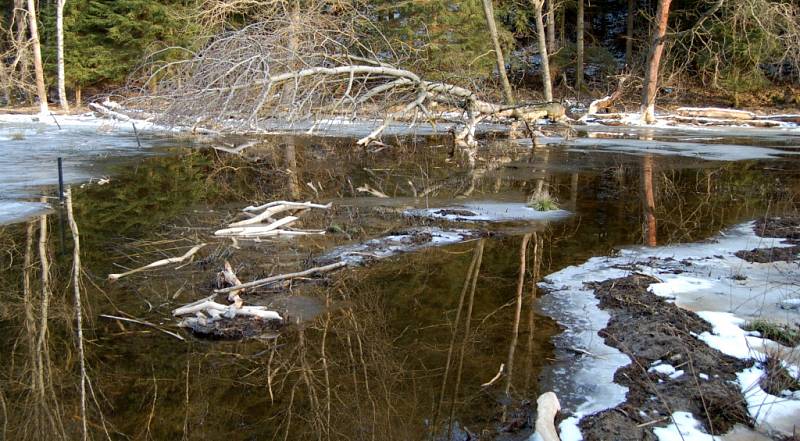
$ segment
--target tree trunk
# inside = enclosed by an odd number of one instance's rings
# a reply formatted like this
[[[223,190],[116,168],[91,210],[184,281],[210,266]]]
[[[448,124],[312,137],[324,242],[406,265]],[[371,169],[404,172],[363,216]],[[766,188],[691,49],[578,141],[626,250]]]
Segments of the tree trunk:
[[[545,101],[552,102],[553,100],[552,89],[552,83],[550,75],[548,50],[547,45],[544,25],[543,22],[542,11],[544,4],[544,0],[532,0],[532,4],[534,8],[537,32],[539,53],[540,54],[542,70],[543,91],[545,97]],[[548,0],[550,4],[553,0]]]
[[[81,106],[82,98],[82,89],[80,85],[76,85],[75,88],[75,103],[76,107],[80,107]]]
[[[555,25],[555,17],[556,19],[554,0],[547,0],[547,11],[546,18],[547,32],[548,54],[552,56],[552,55],[556,50]]]
[[[627,22],[626,39],[626,46],[625,59],[628,66],[632,66],[633,43],[635,10],[636,0],[628,0]]]
[[[644,122],[651,123],[655,121],[654,108],[655,100],[657,92],[657,84],[660,61],[662,55],[664,44],[664,38],[668,22],[669,11],[671,0],[659,0],[655,17],[657,26],[648,55],[643,86],[643,92],[641,108],[641,117]]]
[[[36,80],[37,94],[39,98],[39,103],[40,113],[44,114],[48,114],[48,109],[47,92],[45,87],[43,67],[40,42],[37,19],[35,0],[28,0],[29,24],[33,49],[35,74]]]
[[[25,43],[27,38],[27,12],[25,8],[24,0],[15,0],[14,5],[13,18],[16,24],[16,31],[14,37],[14,41],[16,54],[10,68],[10,75],[14,76],[16,73],[16,78],[23,84],[27,77],[29,61]]]
[[[584,67],[584,0],[578,0],[577,5],[577,25],[576,48],[576,73],[575,87],[579,95],[583,87]]]
[[[497,68],[500,76],[505,98],[507,104],[514,104],[514,99],[513,94],[507,75],[505,67],[505,62],[499,40],[498,33],[493,10],[492,0],[482,0],[485,16],[492,40],[496,57]]]
[[[61,107],[65,112],[69,112],[69,106],[66,93],[65,84],[64,46],[64,36],[63,13],[66,0],[57,0],[56,32],[57,34],[57,65],[58,87],[59,103]]]

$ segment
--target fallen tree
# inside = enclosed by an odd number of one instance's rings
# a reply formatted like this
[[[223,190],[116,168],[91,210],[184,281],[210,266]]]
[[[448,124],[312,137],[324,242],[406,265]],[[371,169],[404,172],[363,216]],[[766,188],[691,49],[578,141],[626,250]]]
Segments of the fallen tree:
[[[376,141],[394,120],[457,123],[461,128],[455,132],[458,140],[473,144],[476,125],[486,119],[500,120],[513,119],[531,122],[547,117],[555,120],[564,116],[564,108],[556,103],[508,105],[499,105],[480,97],[478,93],[460,85],[423,79],[413,71],[400,67],[402,63],[390,48],[382,50],[367,47],[356,26],[343,26],[326,15],[310,13],[303,17],[301,27],[293,21],[298,19],[280,16],[221,34],[200,50],[177,62],[153,63],[147,65],[148,75],[135,106],[157,108],[163,123],[187,126],[207,125],[218,130],[241,131],[263,131],[267,128],[283,128],[299,122],[315,124],[332,117],[375,121],[375,128],[358,142],[363,145]]]

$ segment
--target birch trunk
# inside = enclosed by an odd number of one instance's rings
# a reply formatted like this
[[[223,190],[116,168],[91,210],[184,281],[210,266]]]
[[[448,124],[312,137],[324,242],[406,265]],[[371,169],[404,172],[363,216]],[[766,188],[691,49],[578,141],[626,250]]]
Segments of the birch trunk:
[[[66,0],[57,0],[56,30],[57,36],[57,66],[58,88],[59,102],[60,106],[66,113],[70,110],[66,93],[65,82],[64,42],[64,32],[63,13]]]
[[[546,102],[553,102],[552,87],[552,83],[550,75],[549,60],[547,44],[544,25],[543,22],[542,11],[544,4],[544,0],[531,0],[534,8],[537,31],[538,46],[542,65],[542,72],[543,90]],[[553,0],[548,0],[550,4]]]
[[[29,0],[27,1],[29,15],[28,20],[30,30],[33,49],[35,74],[37,91],[39,102],[40,113],[45,114],[49,113],[48,109],[47,92],[45,86],[43,67],[41,52],[40,40],[38,28],[35,0]]]
[[[507,104],[514,104],[514,99],[513,94],[505,67],[505,62],[500,43],[491,0],[482,0],[485,15],[496,55],[496,60],[498,71],[500,76],[505,98]]]
[[[643,93],[641,107],[641,117],[643,122],[651,123],[655,121],[654,107],[658,84],[657,84],[660,61],[663,52],[664,44],[664,38],[667,26],[671,0],[659,0],[656,12],[656,29],[648,55],[643,86]]]
[[[577,25],[576,48],[576,73],[575,87],[578,93],[580,93],[583,87],[584,65],[584,0],[578,0],[577,5]]]

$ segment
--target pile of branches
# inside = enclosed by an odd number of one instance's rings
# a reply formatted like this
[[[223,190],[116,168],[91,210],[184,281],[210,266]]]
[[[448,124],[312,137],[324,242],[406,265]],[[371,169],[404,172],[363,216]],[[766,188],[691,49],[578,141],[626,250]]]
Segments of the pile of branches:
[[[367,144],[376,140],[391,121],[419,119],[462,123],[463,127],[456,138],[471,141],[477,124],[487,118],[511,118],[529,121],[546,116],[561,117],[558,106],[527,105],[503,106],[483,100],[473,91],[457,85],[425,80],[415,73],[399,66],[399,56],[389,48],[377,51],[363,43],[376,38],[365,38],[356,25],[343,24],[343,18],[303,11],[303,16],[281,15],[220,35],[182,61],[148,65],[149,75],[136,106],[157,108],[163,123],[188,126],[202,125],[229,131],[257,131],[272,123],[281,126],[299,121],[314,122],[333,117],[380,121],[379,125],[358,143]]]

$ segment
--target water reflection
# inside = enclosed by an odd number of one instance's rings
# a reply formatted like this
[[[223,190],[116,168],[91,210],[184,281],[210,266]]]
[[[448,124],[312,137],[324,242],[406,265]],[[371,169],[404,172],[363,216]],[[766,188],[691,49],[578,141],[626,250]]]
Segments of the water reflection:
[[[731,224],[766,213],[793,210],[799,185],[798,164],[787,161],[718,163],[652,156],[636,157],[614,154],[588,154],[547,147],[535,153],[498,142],[479,152],[473,167],[466,158],[451,160],[442,144],[375,151],[355,150],[346,139],[327,143],[318,139],[280,138],[266,141],[245,158],[206,151],[178,149],[168,156],[143,159],[136,168],[121,169],[109,185],[75,189],[75,210],[82,234],[87,343],[89,429],[93,438],[138,439],[455,439],[469,433],[489,438],[504,435],[523,437],[530,431],[528,402],[538,396],[542,367],[555,364],[550,338],[559,331],[553,320],[537,314],[537,281],[551,272],[626,244],[700,240]],[[328,285],[296,285],[288,295],[315,300],[322,312],[308,320],[287,326],[271,339],[227,342],[190,339],[185,343],[150,328],[96,318],[104,313],[140,318],[164,327],[173,327],[171,308],[209,294],[211,277],[228,258],[243,280],[288,271],[338,245],[384,235],[418,222],[400,214],[406,206],[445,205],[472,199],[524,202],[545,192],[576,215],[557,224],[519,223],[480,226],[495,234],[484,239],[397,257],[337,275]],[[3,439],[80,439],[78,390],[80,381],[69,297],[71,259],[56,251],[58,239],[47,233],[57,216],[44,216],[30,222],[0,229],[0,343],[2,350],[0,392]],[[140,274],[111,285],[104,275],[158,260],[206,237],[245,204],[271,199],[332,199],[336,208],[330,213],[312,215],[307,221],[319,227],[338,226],[323,237],[290,242],[240,243],[220,242],[203,250],[195,264]],[[353,189],[368,182],[378,186],[391,198],[367,197]],[[484,387],[503,364],[504,370],[494,383]]]

